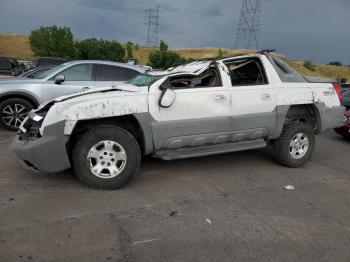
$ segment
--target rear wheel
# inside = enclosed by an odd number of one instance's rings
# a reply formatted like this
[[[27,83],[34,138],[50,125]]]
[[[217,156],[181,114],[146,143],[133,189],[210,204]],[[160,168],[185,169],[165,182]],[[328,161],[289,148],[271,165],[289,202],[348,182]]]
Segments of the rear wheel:
[[[116,189],[120,188],[130,181],[136,175],[139,170],[141,159],[141,155],[140,148],[135,138],[127,130],[114,126],[105,125],[94,128],[84,134],[75,145],[72,152],[72,160],[73,168],[80,181],[92,188],[107,190]]]
[[[309,161],[313,153],[315,145],[315,137],[314,132],[310,126],[304,123],[298,122],[290,122],[285,125],[282,132],[281,136],[273,143],[274,155],[276,160],[283,165],[289,167],[294,168],[302,166]]]
[[[19,127],[29,112],[29,111],[33,109],[33,105],[26,100],[19,98],[10,98],[0,103],[0,124],[5,128],[12,131],[17,131]]]
[[[342,134],[343,138],[348,141],[350,141],[350,133],[346,134]]]

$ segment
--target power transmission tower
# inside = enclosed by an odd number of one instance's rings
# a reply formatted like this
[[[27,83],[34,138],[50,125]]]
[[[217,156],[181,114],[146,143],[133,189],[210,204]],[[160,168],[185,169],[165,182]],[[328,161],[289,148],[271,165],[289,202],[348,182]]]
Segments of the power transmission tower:
[[[239,22],[237,28],[235,43],[235,50],[241,47],[249,49],[254,48],[259,50],[259,42],[258,35],[261,26],[260,22],[260,18],[262,9],[262,0],[242,0],[242,7]]]
[[[147,40],[146,45],[149,47],[158,46],[159,40],[159,20],[160,10],[159,5],[150,5],[148,9],[145,10],[145,24],[147,28]]]

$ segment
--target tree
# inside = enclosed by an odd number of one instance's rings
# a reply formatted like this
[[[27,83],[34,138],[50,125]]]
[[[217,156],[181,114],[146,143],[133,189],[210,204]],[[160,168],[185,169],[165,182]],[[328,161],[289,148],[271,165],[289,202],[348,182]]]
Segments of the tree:
[[[162,40],[161,40],[159,48],[160,51],[168,51],[168,45]]]
[[[131,42],[127,42],[126,48],[127,52],[127,58],[133,58],[133,43]]]
[[[72,58],[74,54],[74,50],[73,35],[70,30],[70,28],[66,27],[61,28],[54,25],[49,27],[41,27],[38,29],[31,31],[31,35],[29,36],[29,40],[31,48],[35,55],[39,56],[60,57],[67,59]]]
[[[116,41],[109,41],[101,39],[92,38],[83,40],[79,41],[76,41],[75,46],[75,59],[90,60],[100,60],[117,61],[122,62],[124,61],[125,51],[121,44]]]
[[[159,50],[155,50],[150,53],[149,56],[149,61],[148,65],[154,68],[159,69],[166,69],[186,62],[186,59],[182,57],[178,54],[172,51],[168,51],[168,45],[163,41],[161,41],[159,46]]]
[[[329,65],[338,66],[342,66],[343,64],[341,62],[337,61],[333,61],[329,62]]]

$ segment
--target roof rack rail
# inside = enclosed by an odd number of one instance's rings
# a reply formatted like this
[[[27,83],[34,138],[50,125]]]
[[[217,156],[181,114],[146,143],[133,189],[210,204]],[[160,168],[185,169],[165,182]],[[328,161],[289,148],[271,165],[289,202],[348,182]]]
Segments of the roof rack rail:
[[[263,54],[276,52],[276,49],[263,49],[265,50],[261,50],[256,53]]]

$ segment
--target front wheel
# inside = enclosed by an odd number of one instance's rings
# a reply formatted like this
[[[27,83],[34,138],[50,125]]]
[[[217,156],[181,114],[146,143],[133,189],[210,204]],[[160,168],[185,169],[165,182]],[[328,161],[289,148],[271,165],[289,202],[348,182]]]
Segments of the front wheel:
[[[72,165],[75,172],[80,181],[90,187],[98,189],[109,190],[120,188],[130,181],[137,173],[139,169],[141,161],[141,154],[139,145],[135,138],[126,130],[116,126],[105,125],[94,128],[83,134],[74,147],[72,153]]]
[[[303,166],[307,162],[309,161],[313,153],[315,146],[315,137],[314,132],[311,127],[304,123],[300,122],[291,122],[286,124],[285,123],[281,136],[273,143],[274,155],[276,160],[283,165],[288,167],[295,168]]]

